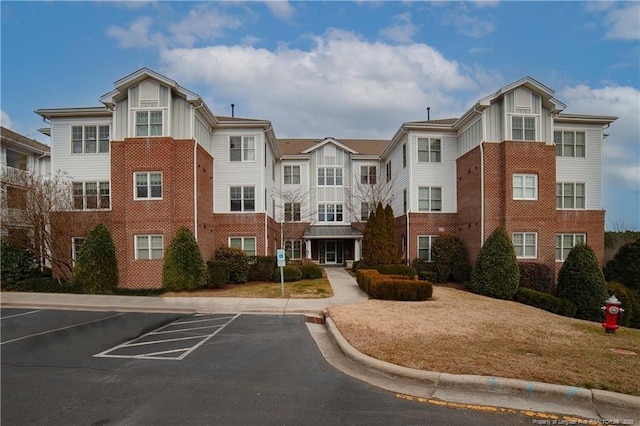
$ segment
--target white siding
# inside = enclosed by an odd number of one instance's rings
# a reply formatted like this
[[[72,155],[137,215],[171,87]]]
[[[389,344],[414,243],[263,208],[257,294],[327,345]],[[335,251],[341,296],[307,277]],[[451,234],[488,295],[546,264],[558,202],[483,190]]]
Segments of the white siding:
[[[600,210],[603,208],[602,197],[602,129],[598,126],[593,126],[567,125],[557,124],[554,130],[563,130],[586,131],[586,156],[583,158],[561,157],[556,157],[556,178],[557,182],[573,182],[586,184],[586,210]]]
[[[486,117],[486,127],[487,125],[486,134],[487,142],[501,142],[505,140],[504,135],[503,103],[500,101],[491,104],[485,111]]]
[[[295,160],[285,160],[278,164],[277,175],[279,189],[274,195],[276,202],[276,206],[275,219],[282,222],[284,213],[284,204],[288,202],[301,202],[301,221],[314,221],[315,209],[310,203],[310,172],[309,163],[305,161]],[[300,166],[300,184],[284,184],[284,166]]]
[[[191,105],[181,98],[175,97],[173,100],[169,115],[171,119],[170,136],[176,139],[191,139],[191,116],[193,113]]]
[[[129,123],[128,120],[129,115],[128,104],[128,99],[125,99],[118,102],[116,106],[115,115],[114,119],[116,120],[115,124],[112,128],[112,140],[123,141],[127,136],[127,131]]]
[[[401,143],[397,144],[395,148],[392,152],[381,165],[381,178],[384,185],[392,185],[391,198],[391,204],[395,217],[403,216],[406,212],[403,208],[403,190],[407,189],[408,197],[410,200],[410,192],[409,188],[412,176],[411,169],[412,165],[411,160],[415,156],[413,144],[406,135]],[[391,181],[387,183],[387,163],[391,160]],[[406,167],[403,166],[403,147],[406,143]]]
[[[469,126],[462,131],[458,137],[458,158],[481,144],[483,136],[482,122],[482,118],[480,115],[477,120]]]
[[[51,168],[54,172],[59,169],[67,172],[72,180],[86,180],[99,179],[110,180],[111,161],[109,153],[82,154],[72,154],[71,137],[71,126],[96,125],[111,125],[111,118],[83,118],[81,119],[56,119],[51,122],[51,155],[52,159]]]

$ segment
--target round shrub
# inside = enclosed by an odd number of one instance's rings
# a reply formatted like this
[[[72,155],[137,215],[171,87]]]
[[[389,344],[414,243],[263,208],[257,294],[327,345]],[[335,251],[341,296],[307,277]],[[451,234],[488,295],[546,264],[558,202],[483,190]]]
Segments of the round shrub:
[[[203,287],[207,284],[207,275],[205,265],[199,247],[195,238],[191,231],[185,227],[181,227],[176,234],[168,246],[163,259],[163,274],[162,285],[164,289],[174,291],[191,290]]]
[[[8,241],[3,238],[0,242],[0,266],[1,288],[4,290],[15,290],[18,283],[32,276],[36,268],[36,261],[34,256],[31,252]]]
[[[560,305],[558,309],[558,314],[566,317],[571,317],[571,318],[575,317],[577,310],[577,306],[570,300],[562,298],[560,298]]]
[[[352,266],[352,271],[353,273],[357,273],[359,269],[370,269],[370,267],[369,266],[365,264],[363,260],[357,260],[359,261],[355,261]]]
[[[295,265],[287,265],[283,267],[283,272],[284,282],[294,282],[302,280],[302,273],[299,267]],[[281,282],[281,275],[280,268],[277,268],[274,274],[273,279],[274,282]]]
[[[640,238],[635,241],[628,243],[621,247],[612,260],[607,263],[604,269],[604,273],[607,281],[615,281],[619,282],[628,288],[640,293]]]
[[[88,294],[111,294],[118,284],[118,270],[114,244],[110,233],[108,229],[104,224],[100,223],[91,230],[83,244],[77,258],[73,273],[73,281],[82,285],[84,292]]]
[[[519,278],[519,271],[515,251],[511,242],[504,228],[497,228],[489,237],[485,242],[479,253],[471,275],[471,280],[468,284],[469,291],[494,298],[512,300],[518,288]]]
[[[225,260],[214,260],[207,262],[208,276],[207,285],[212,288],[221,288],[230,283],[230,268],[229,263]]]
[[[554,278],[553,273],[550,267],[544,264],[535,262],[519,262],[519,269],[520,277],[519,286],[525,288],[547,293],[554,294]]]
[[[300,266],[300,270],[304,279],[317,279],[323,277],[323,268],[318,265],[313,263],[310,263],[305,265]]]
[[[622,326],[636,328],[640,328],[640,297],[634,292],[620,283],[616,282],[607,282],[607,288],[609,296],[615,295],[617,299],[621,302],[621,308],[625,310],[619,315],[618,324]]]
[[[256,281],[267,282],[271,280],[273,276],[274,272],[277,267],[277,258],[274,256],[255,256],[249,268],[248,279],[250,281]]]
[[[571,300],[577,307],[576,318],[592,321],[601,321],[604,317],[601,307],[608,297],[603,273],[599,266],[593,249],[585,244],[578,244],[571,250],[559,272],[557,288],[557,296]]]
[[[471,276],[471,272],[472,270],[470,264],[466,260],[462,261],[458,261],[453,263],[451,273],[452,281],[456,283],[464,283],[469,281]]]
[[[221,246],[216,249],[214,255],[215,260],[222,260],[227,262],[229,266],[230,276],[229,283],[246,283],[248,279],[249,269],[250,269],[248,257],[244,251],[239,249]]]
[[[432,255],[439,282],[448,282],[454,280],[453,272],[456,264],[467,264],[466,260],[463,243],[456,235],[444,234],[437,237],[433,243],[432,248]],[[455,282],[464,282],[464,279]]]

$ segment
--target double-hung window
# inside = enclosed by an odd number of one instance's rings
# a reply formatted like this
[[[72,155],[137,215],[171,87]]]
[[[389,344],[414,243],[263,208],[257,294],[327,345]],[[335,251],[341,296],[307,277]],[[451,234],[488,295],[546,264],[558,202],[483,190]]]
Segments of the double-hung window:
[[[149,110],[147,111],[136,111],[136,137],[148,137],[163,136],[163,110]]]
[[[375,206],[369,203],[363,202],[361,204],[361,221],[367,221],[369,217],[371,212],[375,210]]]
[[[556,184],[556,209],[585,209],[586,207],[585,183],[571,183],[561,182]]]
[[[256,160],[255,143],[255,136],[230,136],[229,151],[229,157],[230,161],[252,162]]]
[[[163,259],[163,235],[158,235],[151,234],[147,235],[135,235],[135,259],[138,260]]]
[[[230,210],[239,212],[246,211],[255,211],[255,187],[251,186],[231,186],[230,189]]]
[[[343,222],[343,204],[318,204],[318,222]]]
[[[229,237],[229,247],[238,249],[242,250],[249,256],[256,256],[256,237]]]
[[[528,258],[537,258],[537,233],[533,232],[520,232],[512,234],[512,242],[517,258],[521,259]]]
[[[441,161],[442,148],[440,139],[424,138],[418,138],[417,144],[418,146],[418,162],[423,162],[440,163]]]
[[[285,253],[288,258],[293,259],[302,259],[302,240],[285,240]]]
[[[317,170],[318,182],[318,186],[343,186],[343,172],[342,168],[338,167],[319,167]]]
[[[438,236],[430,235],[422,236],[418,236],[418,258],[431,262],[432,260],[432,244]]]
[[[74,265],[76,262],[80,253],[82,244],[83,244],[86,239],[87,238],[81,237],[72,237],[72,261]]]
[[[442,211],[442,189],[438,187],[418,187],[418,211],[437,212]]]
[[[162,199],[162,172],[135,172],[134,174],[135,188],[134,199]]]
[[[519,116],[515,115],[511,117],[511,126],[512,140],[531,141],[536,141],[536,116]]]
[[[72,150],[72,154],[105,153],[109,153],[110,127],[107,125],[88,125],[86,126],[72,126],[71,130]]]
[[[284,166],[284,184],[300,184],[300,166]]]
[[[554,131],[554,142],[556,146],[556,157],[580,157],[584,158],[586,155],[586,136],[585,132],[573,131]]]
[[[301,219],[301,207],[300,203],[285,203],[285,222],[300,221]]]
[[[538,196],[537,191],[537,174],[513,174],[513,200],[537,200]]]
[[[573,247],[578,244],[584,244],[586,241],[586,236],[583,232],[578,234],[556,234],[555,255],[555,260],[561,262],[565,260]]]
[[[106,209],[110,209],[110,182],[105,182],[87,181],[85,182],[73,182],[73,208],[76,210],[85,210]]]
[[[389,182],[391,181],[392,175],[392,169],[391,160],[386,163],[386,181]]]
[[[361,166],[360,183],[363,184],[375,185],[377,182],[377,166]]]

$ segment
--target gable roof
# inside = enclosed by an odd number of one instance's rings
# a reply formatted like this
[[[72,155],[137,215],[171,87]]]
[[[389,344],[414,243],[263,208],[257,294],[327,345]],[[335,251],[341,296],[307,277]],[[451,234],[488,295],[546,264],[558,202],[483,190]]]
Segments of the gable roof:
[[[345,147],[349,151],[356,154],[369,155],[380,155],[389,142],[389,140],[361,139],[342,139],[334,138],[312,139],[279,139],[277,141],[281,155],[294,155],[307,153],[327,143],[332,143],[337,142],[337,145]]]
[[[33,152],[41,154],[50,154],[50,147],[35,140],[26,137],[5,127],[0,127],[1,142],[2,146],[17,147]]]

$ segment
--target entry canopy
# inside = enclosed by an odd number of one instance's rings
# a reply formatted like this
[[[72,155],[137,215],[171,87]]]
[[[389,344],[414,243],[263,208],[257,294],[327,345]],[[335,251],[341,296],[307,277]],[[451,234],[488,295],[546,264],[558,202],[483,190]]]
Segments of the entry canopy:
[[[304,235],[304,239],[362,239],[363,236],[361,232],[350,226],[313,226],[305,231]]]

